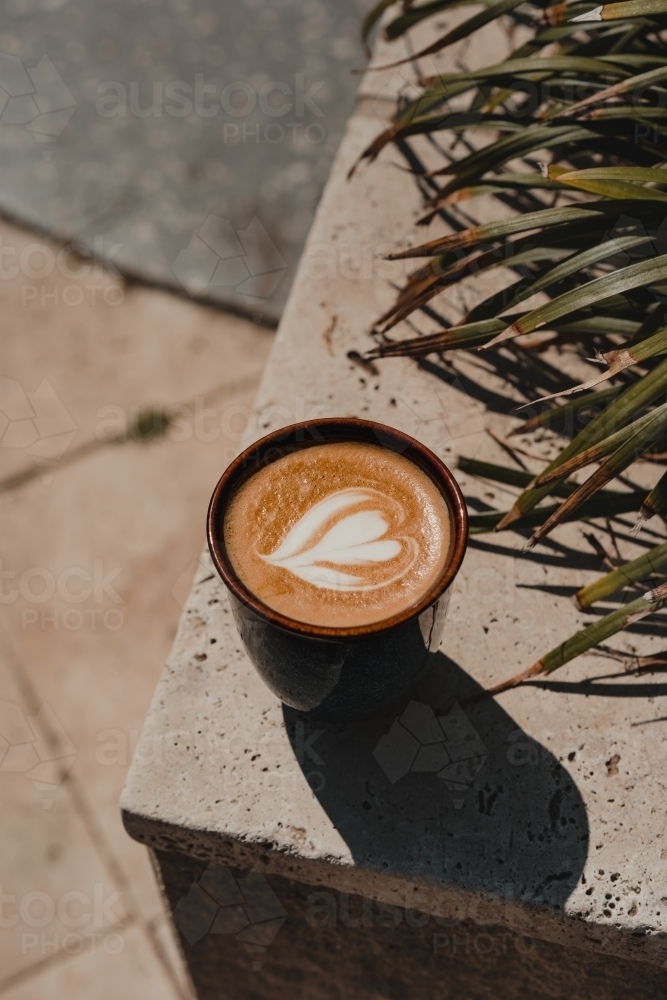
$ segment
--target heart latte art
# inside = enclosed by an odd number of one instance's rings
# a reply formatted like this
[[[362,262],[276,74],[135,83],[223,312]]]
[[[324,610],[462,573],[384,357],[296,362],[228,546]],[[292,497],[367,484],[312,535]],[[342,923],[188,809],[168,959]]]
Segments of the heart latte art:
[[[335,492],[317,503],[300,518],[275,552],[263,557],[267,563],[287,569],[303,580],[319,587],[332,590],[357,592],[386,586],[403,576],[413,565],[419,554],[418,547],[412,537],[386,538],[390,523],[383,516],[382,509],[388,503],[395,503],[376,490],[351,488]],[[385,572],[377,572],[380,564],[392,563],[402,552],[407,556],[398,572],[390,576]],[[326,563],[367,568],[360,576],[327,567]],[[381,509],[358,509],[353,513],[345,513],[350,507],[373,504]],[[398,519],[402,521],[402,510],[398,507]],[[326,525],[325,534],[320,533]]]
[[[365,624],[385,619],[418,602],[440,576],[448,559],[451,535],[450,516],[446,503],[429,477],[408,460],[376,445],[348,442],[309,447],[286,455],[255,473],[237,490],[227,509],[224,528],[225,543],[234,568],[245,585],[267,605],[289,617],[306,622],[337,627]]]

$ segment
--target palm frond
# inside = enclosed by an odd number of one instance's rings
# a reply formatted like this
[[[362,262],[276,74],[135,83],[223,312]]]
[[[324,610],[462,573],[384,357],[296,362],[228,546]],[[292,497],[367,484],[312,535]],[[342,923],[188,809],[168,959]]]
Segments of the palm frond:
[[[577,345],[583,359],[594,354],[605,367],[581,383],[533,402],[543,408],[513,430],[524,435],[543,427],[574,435],[537,476],[461,458],[469,473],[513,485],[521,491],[511,510],[471,513],[471,532],[535,528],[533,543],[564,521],[639,511],[639,522],[667,508],[667,472],[649,493],[605,488],[639,458],[657,455],[667,424],[667,310],[667,53],[660,35],[667,13],[667,0],[628,0],[592,8],[582,0],[550,6],[537,0],[525,0],[517,14],[518,0],[493,0],[411,58],[437,53],[502,16],[533,23],[532,36],[502,62],[421,78],[419,95],[399,109],[393,121],[364,151],[360,160],[373,161],[387,145],[447,131],[457,140],[427,177],[432,192],[420,225],[482,195],[506,202],[509,198],[529,209],[468,226],[390,255],[391,260],[420,260],[374,331],[382,337],[367,357],[423,356],[459,349],[517,351],[525,336],[543,330]],[[387,333],[420,309],[437,322],[437,296],[460,283],[476,284],[483,292],[474,308],[453,327],[443,326],[427,335],[389,341]],[[559,666],[661,605],[641,599],[570,638],[520,677],[533,676]],[[386,38],[393,39],[441,11],[464,5],[453,0],[435,0],[415,6],[405,3],[386,27]],[[620,579],[638,581],[648,565],[663,567],[662,556],[648,554],[611,573],[594,593],[612,596]],[[580,486],[566,479],[569,475],[594,463],[599,466]],[[366,36],[389,4],[377,4],[367,19]],[[503,276],[500,289],[486,292],[485,283],[492,271]],[[575,398],[555,405],[554,399],[575,393]],[[563,500],[558,504],[543,504],[550,494]]]

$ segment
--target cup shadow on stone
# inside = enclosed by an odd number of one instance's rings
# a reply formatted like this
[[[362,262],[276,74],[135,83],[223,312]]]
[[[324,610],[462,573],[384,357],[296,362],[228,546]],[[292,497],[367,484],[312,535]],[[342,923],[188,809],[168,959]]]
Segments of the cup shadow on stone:
[[[550,751],[521,731],[511,716],[492,699],[462,707],[457,704],[480,690],[479,685],[452,660],[441,653],[433,654],[422,678],[392,714],[366,722],[346,725],[325,722],[283,706],[285,724],[297,759],[316,796],[360,867],[415,879],[444,881],[452,888],[542,907],[561,909],[580,878],[587,855],[588,831],[587,812],[576,784]]]

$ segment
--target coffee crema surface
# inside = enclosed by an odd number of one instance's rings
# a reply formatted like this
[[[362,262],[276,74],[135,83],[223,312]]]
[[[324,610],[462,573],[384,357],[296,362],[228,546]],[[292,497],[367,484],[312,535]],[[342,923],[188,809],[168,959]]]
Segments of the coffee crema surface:
[[[359,442],[334,442],[293,451],[253,473],[232,496],[224,515],[224,541],[232,566],[245,586],[267,606],[294,620],[329,627],[352,627],[382,621],[416,604],[440,577],[449,560],[453,538],[452,517],[443,496],[428,475],[402,455],[376,445]]]

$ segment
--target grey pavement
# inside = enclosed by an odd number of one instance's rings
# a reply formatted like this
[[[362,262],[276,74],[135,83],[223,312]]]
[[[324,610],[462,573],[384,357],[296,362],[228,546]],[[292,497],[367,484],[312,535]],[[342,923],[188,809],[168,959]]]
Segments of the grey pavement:
[[[359,79],[348,71],[364,62],[358,36],[365,0],[231,0],[215,5],[205,0],[4,0],[0,20],[0,213],[101,256],[123,273],[234,307],[271,322],[280,315],[315,208],[354,101]],[[37,271],[41,265],[36,256],[28,266]]]

